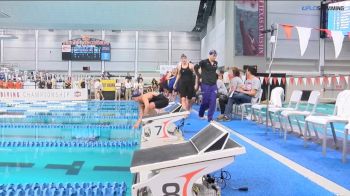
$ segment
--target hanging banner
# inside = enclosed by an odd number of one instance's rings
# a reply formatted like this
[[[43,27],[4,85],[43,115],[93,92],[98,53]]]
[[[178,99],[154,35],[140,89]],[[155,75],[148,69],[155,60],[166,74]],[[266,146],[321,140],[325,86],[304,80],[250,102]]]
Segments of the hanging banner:
[[[264,56],[265,41],[265,34],[261,32],[265,29],[265,0],[241,0],[239,1],[234,1],[235,22],[234,26],[236,30],[234,35],[235,39],[235,56]]]
[[[301,56],[303,56],[305,52],[308,45],[311,34],[311,30],[313,29],[309,28],[301,27],[296,27],[298,32],[299,37],[299,41],[300,47]]]
[[[9,100],[16,100],[37,101],[59,101],[80,100],[87,100],[88,98],[88,93],[87,88],[83,89],[0,89],[0,99],[8,101]]]

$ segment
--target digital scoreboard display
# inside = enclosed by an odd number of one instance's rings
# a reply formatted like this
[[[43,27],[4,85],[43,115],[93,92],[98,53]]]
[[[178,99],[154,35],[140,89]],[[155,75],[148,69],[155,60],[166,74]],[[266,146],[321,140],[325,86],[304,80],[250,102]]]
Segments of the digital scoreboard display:
[[[328,4],[328,8],[327,10],[328,14],[327,23],[327,29],[337,31],[342,31],[344,35],[347,35],[350,31],[350,1],[341,1],[343,2],[332,3]]]
[[[62,60],[83,61],[110,61],[111,55],[111,47],[109,43],[101,40],[91,39],[87,40],[81,39],[77,39],[73,40],[69,40],[63,43],[62,44]]]

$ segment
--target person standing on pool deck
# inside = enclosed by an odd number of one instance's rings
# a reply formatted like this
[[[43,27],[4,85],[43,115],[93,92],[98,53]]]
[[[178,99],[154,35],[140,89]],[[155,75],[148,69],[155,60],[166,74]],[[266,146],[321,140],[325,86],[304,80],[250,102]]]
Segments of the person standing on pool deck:
[[[145,94],[142,94],[138,92],[137,92],[132,95],[132,99],[137,102],[139,103],[139,117],[133,127],[136,128],[138,128],[142,120],[142,117],[145,116],[156,113],[155,112],[155,109],[161,109],[167,106],[168,106],[169,102],[168,98],[167,98],[162,94],[161,94],[154,92],[149,92]]]
[[[181,56],[181,61],[178,65],[177,70],[177,77],[174,85],[174,89],[179,89],[179,90],[181,101],[182,106],[188,111],[190,111],[191,107],[191,101],[194,94],[195,82],[193,79],[194,71],[194,66],[193,64],[188,62],[187,56],[183,53]]]
[[[195,72],[197,76],[197,80],[196,84],[200,83],[198,82],[199,78],[201,78],[201,90],[203,99],[199,110],[199,117],[203,119],[204,117],[205,110],[209,109],[208,112],[208,122],[212,121],[214,112],[215,112],[216,101],[217,91],[217,72],[218,64],[216,60],[217,54],[218,53],[214,50],[210,50],[208,59],[203,60],[199,62],[200,63],[195,66]],[[201,74],[197,71],[201,68]],[[196,90],[198,87],[198,85],[196,85]]]

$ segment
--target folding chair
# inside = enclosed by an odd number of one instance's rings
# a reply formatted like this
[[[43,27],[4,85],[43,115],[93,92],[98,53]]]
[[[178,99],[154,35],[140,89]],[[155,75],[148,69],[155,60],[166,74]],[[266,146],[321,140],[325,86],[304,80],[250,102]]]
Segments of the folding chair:
[[[281,112],[281,115],[283,118],[288,120],[291,131],[293,132],[293,128],[291,120],[291,116],[295,116],[296,117],[300,116],[304,117],[304,121],[307,116],[312,115],[315,113],[317,106],[319,101],[320,93],[319,91],[312,91],[309,97],[306,108],[303,110],[286,110]],[[300,133],[300,135],[304,135],[303,134],[298,118],[296,118],[297,123]],[[287,130],[286,126],[285,124],[284,133],[284,140],[286,140]],[[318,138],[317,132],[315,130],[315,134]]]
[[[334,123],[347,123],[349,122],[350,112],[350,90],[345,90],[341,92],[340,92],[337,97],[333,115],[312,115],[308,116],[305,120],[304,142],[304,146],[307,146],[306,139],[307,141],[306,134],[308,131],[309,133],[309,123],[321,125],[323,129],[322,151],[322,153],[325,157],[326,153],[327,137],[327,125],[330,124],[335,145],[336,149],[338,147],[337,144],[337,139],[334,127]],[[346,160],[343,152],[343,157],[342,159],[344,163]]]

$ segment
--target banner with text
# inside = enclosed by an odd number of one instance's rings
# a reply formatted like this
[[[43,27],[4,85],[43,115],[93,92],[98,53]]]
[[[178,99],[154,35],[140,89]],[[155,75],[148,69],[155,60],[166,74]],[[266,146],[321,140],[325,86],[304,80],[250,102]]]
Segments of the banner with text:
[[[15,100],[36,101],[59,101],[80,100],[87,100],[88,98],[88,93],[87,89],[0,89],[0,100],[5,101]]]
[[[116,81],[114,80],[101,80],[101,82],[103,86],[103,91],[115,91],[115,85]]]
[[[262,32],[265,28],[265,0],[238,0],[234,2],[234,8],[235,18],[234,22],[235,32],[234,38],[235,42],[235,56],[264,56],[265,40],[265,36]]]

